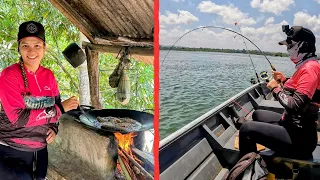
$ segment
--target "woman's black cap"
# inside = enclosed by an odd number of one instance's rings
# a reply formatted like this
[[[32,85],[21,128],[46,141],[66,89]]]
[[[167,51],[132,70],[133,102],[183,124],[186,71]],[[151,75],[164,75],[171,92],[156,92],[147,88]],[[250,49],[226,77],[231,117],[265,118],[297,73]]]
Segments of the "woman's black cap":
[[[45,43],[45,31],[43,25],[41,23],[33,21],[30,21],[22,23],[19,27],[18,37],[18,41],[26,37],[31,37],[29,36],[37,37],[44,41]]]

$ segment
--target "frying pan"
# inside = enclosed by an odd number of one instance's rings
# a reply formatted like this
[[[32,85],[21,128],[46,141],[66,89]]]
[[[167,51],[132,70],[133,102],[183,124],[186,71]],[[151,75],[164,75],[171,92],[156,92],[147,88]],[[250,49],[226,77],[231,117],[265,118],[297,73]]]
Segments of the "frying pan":
[[[134,142],[136,147],[140,149],[141,150],[145,149],[147,144],[148,144],[149,148],[147,149],[150,149],[150,144],[151,142],[145,142],[148,138],[149,140],[147,141],[150,141],[150,135],[154,136],[153,135],[153,128],[154,130],[153,121],[154,117],[153,114],[148,113],[134,110],[122,109],[103,109],[99,110],[93,109],[95,108],[91,106],[81,105],[81,107],[86,114],[90,116],[96,116],[105,117],[109,116],[121,118],[127,117],[137,121],[142,124],[145,128],[143,131],[135,133],[138,135],[133,139],[138,141]],[[108,129],[101,129],[90,126],[87,125],[81,122],[79,118],[83,114],[80,109],[79,107],[78,109],[69,111],[66,113],[74,117],[76,121],[85,127],[93,130],[103,135],[110,135],[116,132],[124,133],[128,133],[129,132],[124,132],[116,131]],[[149,152],[151,150],[145,150]],[[141,145],[141,148],[138,147]]]
[[[99,116],[102,117],[113,116],[111,117],[126,118],[124,117],[130,118],[137,121],[147,128],[145,130],[153,129],[153,120],[154,116],[152,114],[144,112],[134,110],[122,109],[103,109],[99,110],[93,109],[95,108],[91,106],[81,105],[81,107],[86,114],[87,115],[95,117]],[[81,122],[80,120],[80,116],[83,115],[79,107],[78,109],[69,111],[66,113],[74,117],[76,121]],[[111,132],[115,132],[117,131],[108,130],[104,129],[107,131]],[[82,123],[82,124],[86,125],[83,123]]]

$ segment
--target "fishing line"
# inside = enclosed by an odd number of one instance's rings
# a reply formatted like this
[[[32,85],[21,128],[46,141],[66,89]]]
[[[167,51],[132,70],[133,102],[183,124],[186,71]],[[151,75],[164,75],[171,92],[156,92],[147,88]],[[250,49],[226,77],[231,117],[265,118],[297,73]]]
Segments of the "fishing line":
[[[244,38],[242,37],[244,45],[245,45],[247,53],[248,53],[251,63],[255,72],[256,76],[257,79],[259,84],[260,84],[260,79],[257,72],[252,59],[251,56],[251,54],[249,52]],[[238,28],[240,33],[242,34],[241,30],[239,26],[237,26],[237,23],[236,25]],[[236,37],[235,35],[234,39]]]
[[[195,28],[189,31],[184,34],[174,42],[174,43],[170,48],[162,61],[160,66],[162,66],[167,56],[172,49],[179,40],[180,40],[186,35],[190,33],[199,29],[214,28],[226,30],[234,33],[241,36],[242,37],[246,39],[258,49],[261,53],[267,60],[269,62],[270,66],[273,71],[276,71],[275,67],[272,65],[270,61],[260,48],[258,46],[245,36],[240,33],[237,32],[230,29],[218,26],[204,26],[196,28]],[[160,70],[161,72],[161,69]]]

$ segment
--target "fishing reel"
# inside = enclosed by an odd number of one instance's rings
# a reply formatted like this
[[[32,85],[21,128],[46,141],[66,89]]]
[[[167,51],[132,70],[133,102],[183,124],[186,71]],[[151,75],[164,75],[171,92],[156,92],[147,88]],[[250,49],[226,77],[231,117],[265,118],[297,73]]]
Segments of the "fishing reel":
[[[265,82],[266,83],[267,83],[273,79],[274,78],[270,75],[269,75],[267,71],[264,71],[260,72],[259,76],[261,80]]]

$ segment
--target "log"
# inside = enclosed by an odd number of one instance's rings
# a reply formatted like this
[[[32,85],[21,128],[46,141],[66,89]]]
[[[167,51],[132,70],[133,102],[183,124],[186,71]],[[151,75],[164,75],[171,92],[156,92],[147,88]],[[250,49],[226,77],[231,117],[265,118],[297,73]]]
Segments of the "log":
[[[90,90],[91,102],[92,106],[96,108],[97,109],[102,109],[101,102],[100,104],[99,97],[99,69],[98,56],[98,52],[96,52],[92,51],[89,47],[86,47],[85,50],[87,58],[88,75],[89,77]]]
[[[131,161],[134,165],[135,166],[145,175],[147,179],[153,180],[154,179],[152,175],[151,175],[139,164],[127,153],[120,147],[118,147],[121,152],[130,160],[130,163]]]

